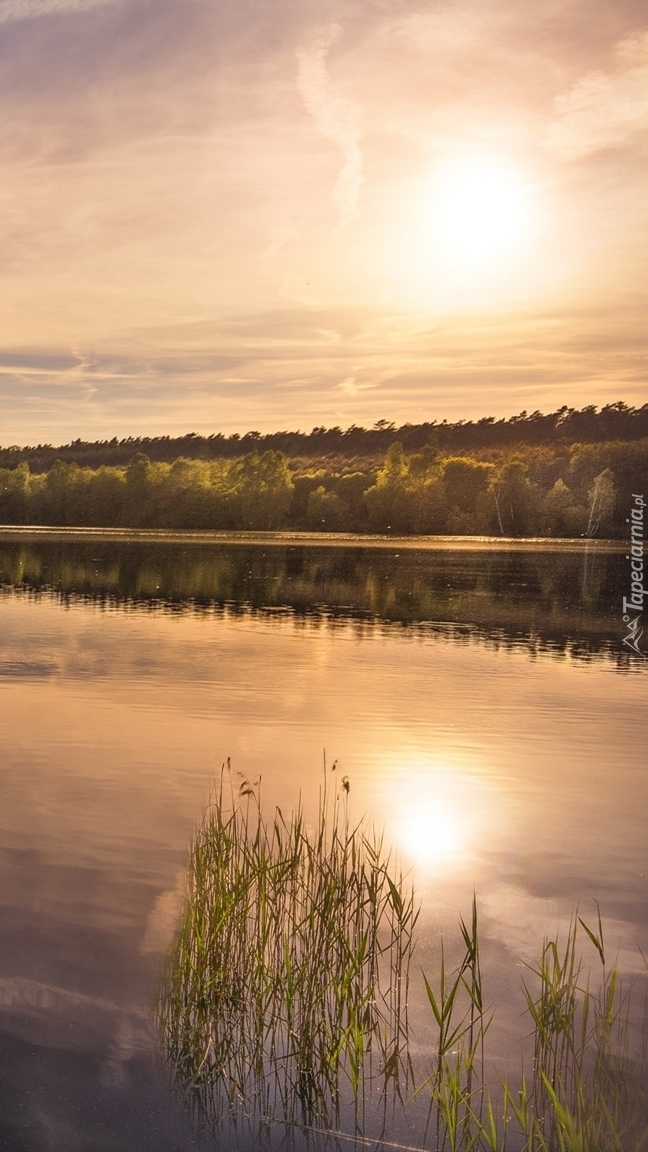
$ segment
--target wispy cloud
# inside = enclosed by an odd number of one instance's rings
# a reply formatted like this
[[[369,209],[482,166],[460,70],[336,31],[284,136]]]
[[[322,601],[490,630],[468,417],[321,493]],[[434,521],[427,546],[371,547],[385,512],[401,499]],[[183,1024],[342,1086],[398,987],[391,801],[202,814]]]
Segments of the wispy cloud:
[[[50,15],[68,13],[83,12],[110,3],[112,0],[0,0],[0,24],[20,21]]]
[[[359,144],[360,136],[359,109],[352,101],[332,95],[331,81],[326,65],[329,50],[333,42],[339,37],[341,30],[339,25],[334,24],[318,30],[309,48],[298,52],[298,90],[307,111],[313,116],[320,132],[339,147],[345,161],[333,191],[333,198],[341,216],[340,227],[346,227],[354,217],[359,216],[358,201],[359,190],[362,182],[362,154]]]
[[[625,39],[617,45],[615,53],[615,67],[608,72],[594,71],[583,76],[569,92],[558,97],[556,101],[557,117],[546,134],[544,145],[564,159],[575,159],[603,149],[626,144],[639,133],[648,129],[648,31]]]

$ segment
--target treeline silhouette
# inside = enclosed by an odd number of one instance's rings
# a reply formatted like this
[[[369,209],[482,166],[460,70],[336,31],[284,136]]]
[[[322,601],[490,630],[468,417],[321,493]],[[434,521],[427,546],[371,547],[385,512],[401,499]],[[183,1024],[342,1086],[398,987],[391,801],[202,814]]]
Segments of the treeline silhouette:
[[[314,427],[311,432],[284,431],[268,434],[251,431],[242,436],[217,434],[206,436],[192,433],[179,437],[134,437],[89,442],[79,439],[56,448],[48,444],[28,447],[0,447],[0,467],[13,468],[22,462],[28,462],[33,473],[48,471],[57,459],[95,469],[103,465],[124,466],[140,451],[154,461],[171,463],[179,458],[210,460],[243,456],[252,452],[279,451],[293,460],[308,460],[339,456],[342,463],[355,459],[376,463],[395,439],[401,442],[406,452],[415,453],[429,445],[448,455],[527,446],[562,446],[574,443],[601,443],[607,441],[637,440],[648,437],[648,403],[637,409],[619,401],[600,408],[592,404],[579,410],[564,406],[549,414],[522,412],[509,418],[485,417],[475,421],[409,423],[399,426],[382,419],[369,429],[354,425],[344,430],[339,427]]]
[[[137,452],[125,466],[101,465],[95,468],[57,459],[46,472],[33,472],[26,460],[12,468],[0,468],[0,524],[235,530],[298,529],[316,531],[508,536],[625,537],[628,531],[626,520],[635,493],[648,493],[648,440],[515,447],[510,451],[449,456],[431,443],[414,453],[393,437],[381,467],[376,469],[298,468],[283,453],[273,450],[208,460],[179,457],[170,464]]]

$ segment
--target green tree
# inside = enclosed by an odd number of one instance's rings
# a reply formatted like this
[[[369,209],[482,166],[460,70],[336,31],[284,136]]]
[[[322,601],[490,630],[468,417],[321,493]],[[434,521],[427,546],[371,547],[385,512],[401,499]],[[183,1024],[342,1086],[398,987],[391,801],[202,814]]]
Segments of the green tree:
[[[435,445],[430,443],[424,446],[421,451],[412,455],[409,462],[409,471],[411,476],[418,478],[429,478],[438,472],[438,451]]]
[[[106,466],[102,466],[94,472],[87,470],[84,488],[84,498],[87,504],[86,523],[99,527],[113,527],[123,525],[123,508],[126,492],[126,477],[123,469]]]
[[[553,536],[580,536],[585,530],[587,516],[584,508],[576,502],[574,494],[560,477],[542,500],[540,518],[540,530],[542,534]]]
[[[444,460],[442,467],[442,477],[449,506],[461,513],[474,513],[479,495],[487,490],[490,478],[493,471],[493,465],[480,462],[464,457],[452,457]]]
[[[325,490],[324,486],[320,486],[310,494],[307,508],[306,519],[307,526],[314,531],[327,531],[332,532],[345,531],[349,528],[350,515],[349,508],[337,493]]]
[[[55,525],[73,525],[79,522],[75,514],[77,510],[77,503],[73,489],[78,482],[81,469],[77,463],[67,465],[64,461],[57,459],[46,475],[44,491],[45,514],[47,523]]]
[[[347,518],[349,527],[355,531],[362,531],[366,525],[368,512],[365,496],[365,491],[368,485],[369,475],[361,470],[341,475],[335,486],[335,491],[347,508]]]
[[[409,521],[413,532],[424,534],[442,534],[448,531],[448,509],[446,491],[442,480],[437,476],[432,475],[418,480],[414,478],[410,481],[409,492]]]
[[[528,478],[528,467],[522,459],[508,460],[497,472],[491,484],[491,488],[495,509],[496,524],[500,534],[515,536],[532,534],[537,525],[538,493],[536,486],[532,484]]]
[[[323,468],[293,478],[293,494],[289,511],[289,521],[296,528],[304,527],[306,523],[307,508],[310,496],[318,487],[323,485],[327,477],[327,471]]]
[[[154,468],[149,457],[142,453],[137,453],[128,464],[125,475],[126,489],[123,506],[124,521],[127,526],[140,527],[145,527],[155,526],[155,505],[153,496],[154,480]]]
[[[213,488],[210,466],[203,461],[179,457],[158,480],[156,500],[160,525],[171,528],[204,528],[212,526],[213,496]]]
[[[294,488],[286,457],[280,452],[269,450],[260,456],[257,452],[251,453],[235,461],[231,471],[233,528],[265,530],[281,527],[284,523],[291,503]]]
[[[396,440],[388,450],[383,467],[378,473],[375,485],[368,489],[365,495],[369,519],[369,525],[372,530],[380,532],[390,531],[401,532],[411,532],[412,518],[412,505],[410,488],[407,482],[409,469],[404,457],[402,444]]]
[[[0,469],[0,523],[13,524],[23,524],[29,521],[29,499],[32,479],[28,462],[23,461],[15,469]]]

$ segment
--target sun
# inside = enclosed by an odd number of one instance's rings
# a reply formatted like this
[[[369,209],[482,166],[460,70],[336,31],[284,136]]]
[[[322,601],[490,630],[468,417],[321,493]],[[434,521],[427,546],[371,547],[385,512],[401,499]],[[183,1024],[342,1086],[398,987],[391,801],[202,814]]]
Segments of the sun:
[[[525,183],[515,171],[502,162],[487,156],[460,157],[440,165],[433,182],[431,213],[431,231],[440,254],[447,262],[462,268],[478,268],[508,259],[524,238],[530,227],[530,195]]]
[[[539,173],[524,159],[468,145],[449,147],[424,172],[410,173],[399,186],[400,212],[386,220],[379,248],[381,265],[390,290],[426,309],[499,305],[503,301],[523,298],[540,290],[549,272],[543,240],[548,226],[546,189]]]

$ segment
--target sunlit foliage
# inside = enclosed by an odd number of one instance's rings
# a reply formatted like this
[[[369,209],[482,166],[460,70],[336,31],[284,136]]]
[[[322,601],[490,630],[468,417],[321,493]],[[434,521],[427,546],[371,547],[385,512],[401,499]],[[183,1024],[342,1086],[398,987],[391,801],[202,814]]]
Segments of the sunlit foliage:
[[[648,490],[648,441],[518,447],[513,451],[490,450],[473,455],[446,455],[432,442],[411,453],[400,439],[392,441],[380,466],[361,470],[335,457],[324,467],[307,470],[275,449],[207,460],[181,456],[171,462],[155,461],[138,451],[123,468],[104,464],[95,469],[58,458],[46,472],[31,472],[28,461],[0,470],[0,523],[73,526],[232,530],[296,530],[392,534],[579,537],[624,537],[630,493]]]

